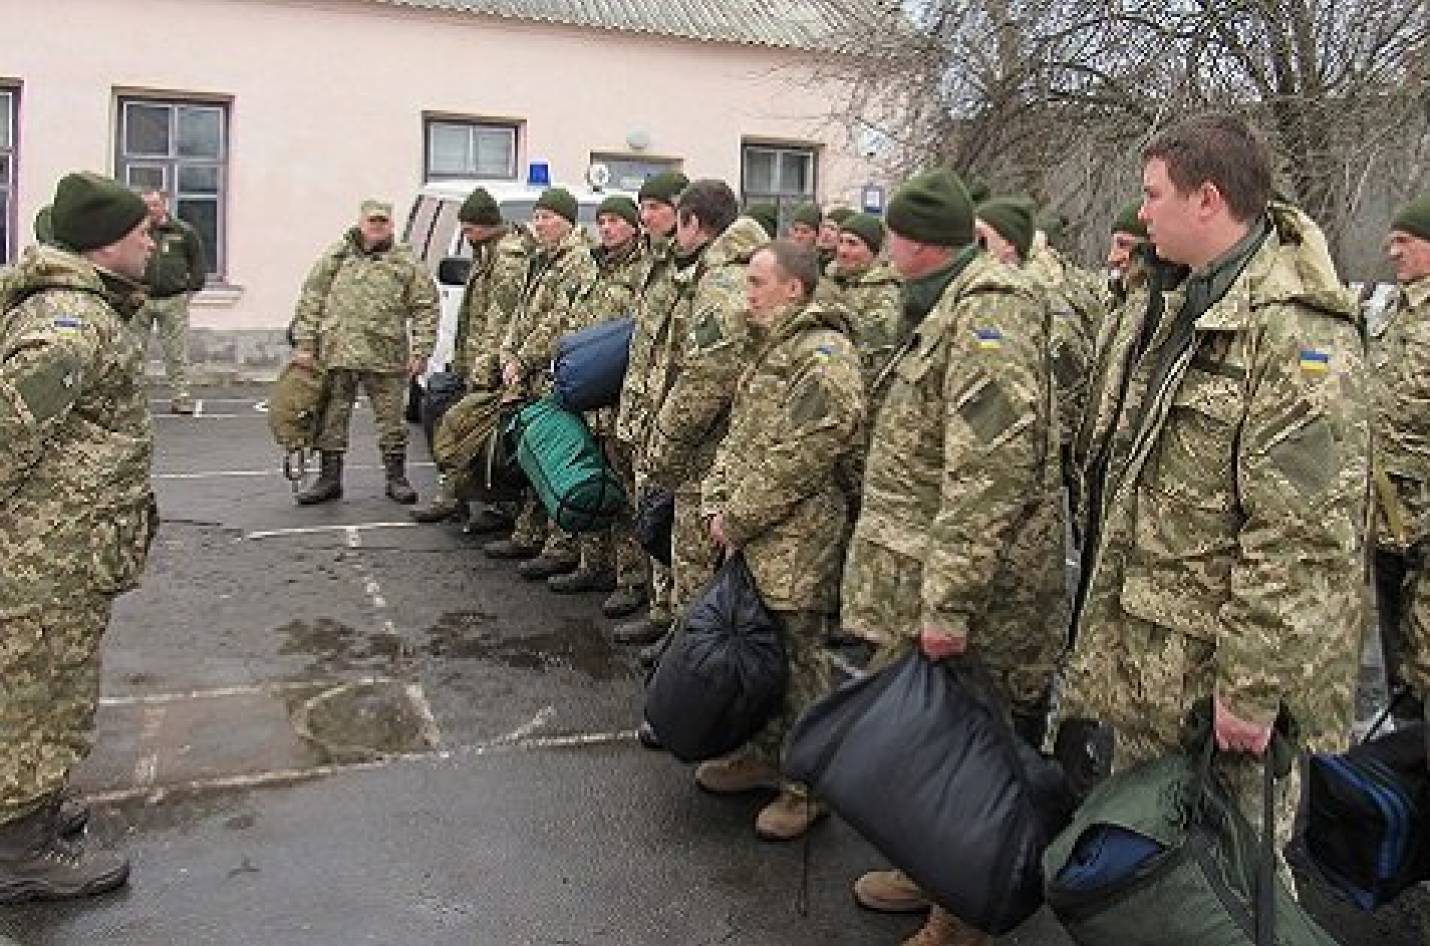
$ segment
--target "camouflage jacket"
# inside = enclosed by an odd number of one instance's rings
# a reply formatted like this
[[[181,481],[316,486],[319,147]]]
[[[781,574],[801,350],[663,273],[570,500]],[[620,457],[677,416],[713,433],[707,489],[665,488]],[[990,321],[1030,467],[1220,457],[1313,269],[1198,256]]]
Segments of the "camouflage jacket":
[[[913,327],[905,324],[901,293],[902,280],[888,263],[877,262],[867,269],[852,273],[842,273],[836,264],[830,265],[826,278],[822,280],[816,298],[827,304],[838,304],[847,309],[852,319],[854,339],[860,354],[866,391]]]
[[[117,277],[103,275],[81,257],[51,247],[31,248],[14,271],[6,308],[0,318],[0,619],[73,595],[114,595],[137,586],[157,520],[150,483],[152,431],[142,373],[142,352],[125,324],[141,300]]]
[[[754,351],[735,388],[728,431],[702,484],[702,510],[707,517],[722,513],[726,537],[743,552],[765,603],[776,610],[813,610],[836,614],[849,504],[835,474],[840,460],[859,447],[864,405],[858,350],[848,336],[850,327],[844,310],[813,303],[782,314],[767,336],[751,324],[750,330]]]
[[[657,357],[652,389],[664,392],[652,422],[642,460],[643,471],[655,482],[671,489],[700,482],[713,462],[715,450],[725,433],[728,411],[736,380],[746,365],[748,338],[745,325],[745,269],[753,253],[769,241],[762,226],[749,217],[741,217],[706,246],[696,261],[675,275],[678,296],[671,313],[663,350]]]
[[[586,285],[580,288],[570,303],[570,309],[562,327],[562,334],[578,331],[598,324],[623,318],[633,315],[641,278],[646,269],[643,242],[634,239],[631,244],[611,252],[600,246],[592,250],[593,273]]]
[[[595,277],[595,266],[584,231],[580,226],[574,226],[566,237],[554,249],[538,248],[529,260],[522,290],[506,331],[500,350],[502,360],[515,360],[520,364],[523,378],[540,388],[547,374],[573,298]]]
[[[323,366],[377,372],[405,372],[412,356],[428,357],[433,350],[438,316],[438,292],[430,274],[406,245],[397,244],[371,251],[363,250],[355,228],[322,254],[303,285],[292,330],[296,350],[315,354]]]
[[[1066,705],[1072,713],[1133,727],[1149,696],[1110,692],[1096,646],[1084,647],[1091,629],[1132,641],[1173,631],[1214,647],[1216,693],[1239,718],[1267,723],[1283,700],[1298,720],[1309,749],[1342,745],[1349,729],[1361,637],[1367,622],[1363,562],[1369,435],[1369,400],[1354,301],[1338,280],[1323,238],[1310,219],[1288,206],[1271,206],[1271,231],[1224,294],[1194,321],[1189,343],[1177,351],[1165,344],[1185,299],[1184,287],[1166,291],[1165,310],[1140,358],[1136,353],[1150,296],[1145,286],[1133,287],[1095,385],[1087,419],[1094,480],[1076,635]],[[1158,361],[1167,366],[1163,382],[1148,391]],[[1209,694],[1186,693],[1186,704]]]
[[[458,316],[454,368],[475,389],[492,390],[500,386],[499,349],[522,289],[530,257],[535,248],[534,240],[527,231],[511,229],[485,242],[474,251],[473,266],[468,278]]]
[[[616,424],[616,436],[633,449],[644,444],[651,416],[659,408],[660,398],[652,389],[655,358],[661,340],[668,336],[670,321],[677,296],[677,287],[674,278],[676,270],[673,242],[670,238],[654,239],[646,237],[643,266],[636,291],[634,327],[627,371],[622,388]]]
[[[1071,444],[1080,424],[1085,404],[1096,334],[1104,320],[1103,305],[1088,288],[1083,279],[1048,246],[1035,249],[1024,268],[1030,279],[1042,289],[1047,299],[1051,320],[1049,340],[1051,365],[1057,398],[1060,436],[1060,443]]]
[[[1424,541],[1430,534],[1430,276],[1398,288],[1396,301],[1369,344],[1372,368],[1374,458],[1379,471],[1385,473],[1393,495],[1383,496],[1384,484],[1376,484],[1376,538],[1383,548],[1398,550]],[[1400,503],[1393,511],[1405,531],[1403,544],[1386,515],[1387,503]]]
[[[1064,630],[1057,618],[1063,596],[1061,501],[1052,387],[1047,360],[1047,312],[1037,289],[1019,272],[981,253],[968,257],[916,330],[913,343],[893,361],[890,386],[874,424],[855,536],[921,563],[921,622],[967,634],[972,644],[1034,635],[1054,649]],[[879,576],[852,575],[844,581],[877,581]]]

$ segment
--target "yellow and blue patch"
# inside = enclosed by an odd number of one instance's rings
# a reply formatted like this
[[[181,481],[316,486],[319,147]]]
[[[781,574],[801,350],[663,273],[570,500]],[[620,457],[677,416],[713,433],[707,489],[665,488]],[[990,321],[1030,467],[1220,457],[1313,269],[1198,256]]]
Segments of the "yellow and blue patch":
[[[53,322],[53,326],[57,334],[64,335],[71,335],[78,334],[84,324],[79,318],[72,316],[62,315],[56,317]]]
[[[995,328],[977,328],[975,334],[977,347],[981,350],[988,351],[995,351],[1001,349],[1003,337],[1000,331]]]
[[[834,352],[832,348],[826,345],[819,345],[814,350],[813,354],[815,359],[821,361],[830,359],[834,356]]]
[[[1318,375],[1326,373],[1329,369],[1330,363],[1330,356],[1328,352],[1313,348],[1301,348],[1299,354],[1299,363],[1301,371],[1306,374]]]

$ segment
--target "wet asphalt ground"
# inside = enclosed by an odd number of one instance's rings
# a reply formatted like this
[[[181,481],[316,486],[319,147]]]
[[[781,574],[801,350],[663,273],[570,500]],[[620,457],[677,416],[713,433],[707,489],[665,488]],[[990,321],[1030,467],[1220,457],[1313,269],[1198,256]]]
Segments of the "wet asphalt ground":
[[[129,888],[88,902],[0,908],[0,946],[237,946],[343,946],[358,943],[416,946],[735,944],[895,944],[919,925],[919,918],[878,916],[858,909],[849,895],[850,881],[881,858],[834,817],[803,843],[771,844],[755,839],[752,819],[765,798],[716,799],[695,789],[690,769],[635,742],[642,678],[633,649],[613,645],[596,596],[560,597],[518,578],[510,565],[490,561],[453,525],[416,526],[384,496],[369,412],[358,408],[342,502],[296,508],[267,431],[258,388],[203,391],[199,417],[171,417],[157,398],[155,480],[163,517],[143,588],[119,600],[106,643],[97,748],[75,781],[97,807],[87,843],[121,848],[134,862]],[[1418,944],[1423,901],[1416,897],[1365,917],[1307,880],[1302,897],[1345,944]],[[1058,946],[1070,942],[1045,912],[999,943]],[[411,478],[425,500],[435,479],[420,433],[413,427]]]

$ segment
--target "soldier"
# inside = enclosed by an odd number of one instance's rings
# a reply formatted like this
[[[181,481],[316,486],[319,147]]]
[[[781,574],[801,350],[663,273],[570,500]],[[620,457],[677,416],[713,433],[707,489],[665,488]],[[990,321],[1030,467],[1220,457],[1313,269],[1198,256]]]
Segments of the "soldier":
[[[1187,710],[1204,698],[1212,701],[1219,773],[1252,825],[1262,827],[1262,756],[1279,711],[1288,707],[1311,751],[1337,750],[1347,743],[1365,620],[1364,533],[1369,424],[1363,360],[1353,299],[1339,281],[1321,233],[1304,213],[1270,201],[1270,154],[1253,130],[1236,116],[1209,112],[1160,132],[1143,151],[1143,219],[1161,264],[1133,289],[1090,405],[1089,523],[1074,622],[1076,644],[1066,674],[1061,716],[1102,721],[1115,732],[1114,771],[1176,750]],[[1298,791],[1295,769],[1279,783],[1274,829],[1280,848],[1289,840]]]
[[[816,240],[820,273],[824,275],[833,263],[837,252],[841,227],[844,222],[856,212],[846,207],[838,207],[825,212],[821,219]]]
[[[916,645],[935,661],[967,650],[980,655],[1001,685],[1018,731],[1035,744],[1041,735],[1045,700],[1064,635],[1065,604],[1056,424],[1049,367],[1046,304],[1032,283],[975,246],[973,206],[960,180],[942,169],[917,175],[894,194],[887,213],[889,259],[904,278],[904,309],[917,323],[913,344],[895,356],[890,387],[876,416],[863,484],[861,509],[847,557],[841,596],[844,629],[881,647],[875,664],[885,664]],[[857,880],[854,896],[869,909],[910,912],[927,906],[926,897],[898,871],[873,871]],[[925,927],[908,941],[909,946],[970,946],[991,940],[942,909],[934,908]]]
[[[647,489],[641,453],[646,442],[651,420],[662,404],[654,378],[655,358],[662,340],[669,337],[672,312],[677,301],[675,244],[676,202],[690,181],[680,172],[664,172],[645,181],[638,194],[641,219],[645,232],[644,268],[637,291],[636,320],[617,418],[616,438],[631,458],[632,496],[642,495]],[[612,632],[613,641],[629,644],[649,644],[661,638],[672,622],[670,569],[654,559],[647,559],[649,599],[647,615],[616,626]]]
[[[1426,537],[1430,535],[1430,211],[1430,194],[1403,206],[1392,221],[1386,247],[1398,284],[1397,299],[1388,318],[1376,325],[1369,347],[1374,367],[1373,489],[1376,502],[1376,600],[1388,676],[1397,694],[1408,683],[1422,701],[1430,687],[1430,595],[1424,562]],[[1398,718],[1416,715],[1402,698],[1394,704]]]
[[[141,348],[145,347],[150,334],[157,325],[167,378],[173,393],[171,413],[188,415],[194,412],[188,377],[189,360],[187,344],[190,296],[204,287],[208,271],[202,239],[193,227],[170,214],[166,197],[161,191],[149,189],[141,193],[151,219],[151,236],[156,246],[144,280],[149,298],[132,323],[141,340]]]
[[[1124,206],[1112,223],[1109,248],[1106,259],[1108,288],[1112,306],[1120,305],[1127,297],[1128,277],[1136,255],[1147,239],[1147,228],[1139,217],[1140,201],[1134,201]]]
[[[791,675],[781,712],[755,737],[750,748],[697,767],[695,779],[703,789],[720,795],[778,786],[780,794],[757,815],[755,833],[765,840],[789,840],[803,835],[827,811],[800,785],[780,781],[778,769],[781,748],[791,724],[831,687],[823,644],[837,611],[848,502],[835,473],[839,464],[862,445],[863,389],[858,351],[849,336],[851,330],[845,310],[809,302],[819,278],[817,257],[807,246],[779,240],[752,256],[747,272],[748,321],[752,352],[735,388],[729,428],[701,490],[711,539],[727,553],[743,552],[761,598],[782,627]]]
[[[872,418],[875,383],[883,369],[912,328],[905,320],[902,309],[900,276],[888,263],[879,259],[885,240],[884,225],[878,218],[869,214],[850,214],[841,221],[835,257],[816,297],[828,304],[838,303],[848,310],[853,320],[853,336],[860,354],[866,389],[870,402],[869,414]]]
[[[147,209],[139,196],[113,181],[90,174],[69,174],[58,184],[52,214],[54,244],[32,247],[16,268],[0,321],[0,642],[0,903],[87,896],[123,885],[129,873],[126,859],[83,846],[79,832],[88,817],[88,808],[60,799],[71,771],[89,752],[100,685],[99,646],[116,596],[137,586],[159,520],[150,484],[152,434],[137,336],[126,325],[141,304],[146,263],[152,250]]]
[[[594,265],[583,230],[577,225],[578,209],[576,198],[563,188],[549,188],[540,195],[533,208],[531,225],[537,244],[499,350],[503,387],[517,395],[542,396],[550,390],[549,369],[571,300],[594,276]],[[529,580],[543,580],[576,569],[579,554],[574,537],[555,529],[547,536],[547,517],[538,497],[532,491],[523,502],[511,537],[486,544],[484,551],[489,558],[520,561],[519,574]]]
[[[463,378],[469,390],[495,390],[501,386],[497,352],[525,277],[529,247],[526,237],[502,220],[500,208],[487,190],[478,186],[466,199],[458,211],[459,226],[474,255],[457,317],[452,370]],[[440,480],[437,494],[428,506],[411,511],[411,517],[419,522],[438,522],[457,514],[464,508],[445,477]],[[499,531],[510,526],[510,519],[489,507],[467,522],[465,530],[472,535]]]
[[[407,245],[395,243],[390,203],[370,199],[362,202],[358,224],[322,254],[303,284],[292,329],[296,364],[325,368],[327,397],[316,443],[321,455],[320,477],[296,498],[301,505],[322,503],[342,497],[342,471],[353,405],[361,384],[373,407],[386,480],[386,496],[401,504],[415,504],[417,497],[405,474],[407,431],[403,412],[410,379],[423,373],[434,344],[438,311],[437,289],[431,276]]]
[[[819,206],[811,201],[798,206],[793,213],[786,235],[788,239],[807,245],[813,248],[816,247],[822,218]]]
[[[778,218],[779,214],[777,206],[772,203],[762,202],[749,205],[744,214],[759,223],[766,233],[769,239],[774,240],[778,235]]]
[[[645,264],[639,227],[641,214],[630,197],[609,196],[598,206],[596,220],[599,245],[590,252],[594,263],[594,277],[571,301],[562,335],[631,315]],[[579,540],[580,562],[575,571],[546,579],[549,589],[561,595],[597,591],[610,593],[601,608],[608,617],[628,617],[646,602],[645,557],[637,541],[632,517],[627,511],[604,533],[583,534]],[[615,410],[604,409],[586,414],[588,425],[603,444],[610,465],[620,478],[628,496],[634,495],[634,478],[630,454],[614,436]]]
[[[700,487],[726,429],[729,406],[736,380],[746,366],[745,267],[754,251],[768,242],[763,228],[752,219],[739,217],[735,195],[723,181],[695,181],[682,192],[677,208],[676,259],[679,270],[675,276],[678,296],[656,354],[650,389],[661,406],[651,421],[638,473],[675,494],[672,560],[672,609],[677,616],[690,604],[715,571],[718,556],[700,517]]]

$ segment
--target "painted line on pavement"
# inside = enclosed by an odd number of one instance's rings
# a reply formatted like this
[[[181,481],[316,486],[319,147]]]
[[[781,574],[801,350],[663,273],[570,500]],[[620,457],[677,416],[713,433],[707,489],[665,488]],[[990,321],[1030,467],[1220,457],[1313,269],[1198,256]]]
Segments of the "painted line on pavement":
[[[271,469],[257,470],[229,470],[155,473],[150,475],[152,479],[171,480],[194,480],[228,478],[245,478],[284,477],[281,468],[275,467]],[[360,471],[379,470],[384,468],[374,464],[345,465],[347,471]],[[430,461],[415,461],[407,463],[410,468],[420,468],[435,467],[435,463]],[[305,469],[306,473],[316,472],[318,466],[311,466]]]
[[[421,524],[411,521],[391,521],[387,522],[374,522],[354,524],[283,528],[271,530],[263,530],[246,533],[240,540],[258,540],[286,536],[320,534],[335,532],[368,531],[377,529],[398,528],[416,528]]]
[[[157,778],[159,762],[158,752],[153,747],[164,720],[166,711],[162,705],[150,705],[145,708],[138,743],[141,754],[134,767],[134,780],[137,786],[152,786]]]
[[[319,690],[341,684],[368,685],[387,681],[391,678],[372,676],[349,681],[337,680],[294,681],[232,686],[176,692],[123,695],[103,697],[98,701],[101,706],[159,705],[178,702],[228,698],[240,696],[263,695],[278,695],[289,692],[304,690]]]

